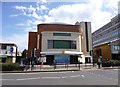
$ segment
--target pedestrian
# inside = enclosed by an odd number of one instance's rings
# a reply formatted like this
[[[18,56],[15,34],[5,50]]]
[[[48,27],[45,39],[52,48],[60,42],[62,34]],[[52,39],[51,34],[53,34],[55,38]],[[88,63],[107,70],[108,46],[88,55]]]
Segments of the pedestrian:
[[[100,58],[98,58],[98,61],[97,66],[98,64],[98,69],[100,69]]]
[[[101,55],[98,59],[98,68],[100,69],[102,62],[102,57]]]

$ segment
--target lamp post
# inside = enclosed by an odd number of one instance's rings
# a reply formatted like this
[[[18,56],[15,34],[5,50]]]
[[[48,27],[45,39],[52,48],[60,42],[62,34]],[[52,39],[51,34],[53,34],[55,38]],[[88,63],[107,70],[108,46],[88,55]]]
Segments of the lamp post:
[[[94,61],[94,54],[93,50],[91,50],[91,54],[92,58],[93,68],[95,64]]]
[[[80,71],[80,62],[81,64],[80,59],[82,58],[80,54],[79,56],[80,58],[78,62],[79,66],[78,65],[79,69]]]
[[[16,55],[15,53],[16,59],[16,64],[18,62],[17,55],[18,48],[16,44],[14,44],[16,48]]]

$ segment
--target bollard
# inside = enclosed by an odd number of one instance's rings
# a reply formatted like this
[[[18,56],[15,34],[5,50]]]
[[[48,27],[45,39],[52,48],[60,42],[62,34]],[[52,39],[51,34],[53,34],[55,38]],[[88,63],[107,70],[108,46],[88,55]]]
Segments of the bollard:
[[[80,62],[79,64],[79,71],[80,69]]]

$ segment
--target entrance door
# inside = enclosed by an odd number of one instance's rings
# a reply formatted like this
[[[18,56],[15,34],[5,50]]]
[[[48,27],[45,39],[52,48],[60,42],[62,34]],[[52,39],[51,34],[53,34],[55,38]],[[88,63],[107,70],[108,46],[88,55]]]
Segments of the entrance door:
[[[78,56],[71,55],[70,58],[70,63],[73,64],[78,63]]]
[[[55,55],[47,55],[46,58],[46,64],[51,65],[53,64],[54,56]]]
[[[91,63],[91,58],[89,57],[85,57],[85,63]]]

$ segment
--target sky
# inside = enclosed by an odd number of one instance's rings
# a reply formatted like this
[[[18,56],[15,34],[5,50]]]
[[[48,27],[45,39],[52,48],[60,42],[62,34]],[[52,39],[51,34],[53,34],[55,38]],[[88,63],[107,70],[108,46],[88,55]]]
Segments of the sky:
[[[112,18],[118,14],[118,1],[120,1],[120,0],[32,0],[32,2],[29,1],[31,0],[19,0],[18,2],[14,0],[5,0],[0,3],[1,10],[2,16],[0,15],[2,18],[2,33],[0,37],[0,42],[6,42],[13,43],[17,44],[19,51],[23,51],[24,49],[28,49],[28,32],[32,31],[36,32],[37,30],[37,25],[41,23],[46,23],[57,22],[71,24],[75,24],[78,20],[79,22],[84,21],[91,22],[92,29],[92,33],[93,32],[101,27],[110,21],[111,19]],[[23,2],[20,2],[21,1]]]

